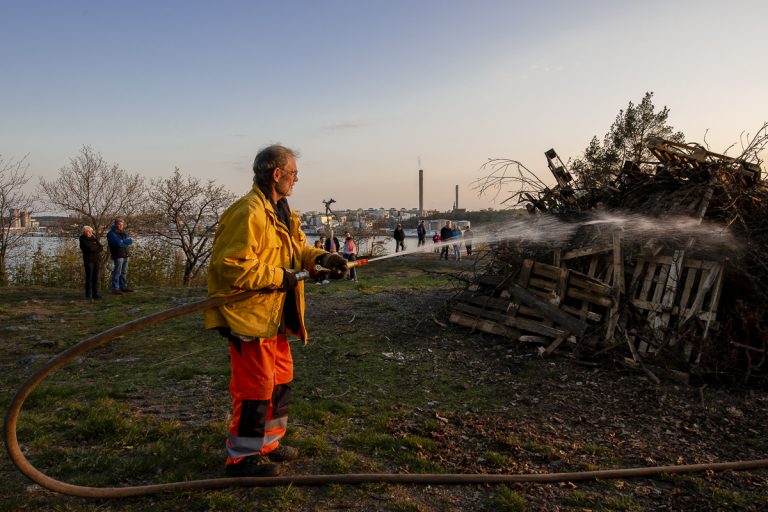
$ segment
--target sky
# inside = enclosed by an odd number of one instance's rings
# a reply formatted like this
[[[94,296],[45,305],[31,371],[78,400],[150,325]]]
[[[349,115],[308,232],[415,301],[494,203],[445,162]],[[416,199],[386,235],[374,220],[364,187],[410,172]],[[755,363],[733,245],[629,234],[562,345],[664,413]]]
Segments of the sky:
[[[31,187],[54,178],[86,145],[126,171],[152,178],[167,177],[178,167],[183,174],[213,180],[240,196],[251,187],[253,157],[264,146],[278,142],[299,151],[299,180],[289,201],[299,211],[323,211],[323,200],[335,199],[335,208],[418,208],[418,170],[424,169],[424,208],[449,211],[459,186],[459,207],[470,209],[500,208],[510,193],[477,195],[476,181],[489,173],[481,166],[491,158],[518,159],[546,183],[554,184],[543,153],[553,147],[564,161],[580,156],[593,136],[603,137],[621,109],[652,91],[655,108],[669,107],[669,123],[691,142],[706,143],[712,151],[738,155],[742,140],[768,121],[768,73],[765,30],[768,19],[768,1],[648,0],[641,2],[540,0],[532,3],[507,0],[307,0],[303,1],[95,0],[0,0],[0,154],[4,160],[26,158]]]

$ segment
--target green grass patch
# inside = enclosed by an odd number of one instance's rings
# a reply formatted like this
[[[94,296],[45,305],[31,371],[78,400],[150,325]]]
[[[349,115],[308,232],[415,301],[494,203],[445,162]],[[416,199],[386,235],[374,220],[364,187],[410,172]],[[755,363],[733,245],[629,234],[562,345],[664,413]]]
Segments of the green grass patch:
[[[311,425],[321,425],[329,432],[336,432],[342,429],[347,423],[354,411],[350,406],[330,400],[306,400],[296,400],[291,405],[291,416],[301,423],[307,423]]]
[[[605,446],[594,444],[589,444],[578,447],[577,452],[586,454],[594,456],[599,456],[603,457],[611,454],[611,449]]]
[[[380,432],[367,431],[352,434],[345,437],[343,441],[343,445],[348,448],[369,452],[375,455],[390,455],[394,454],[401,448],[402,444],[399,440],[395,439],[389,434]]]
[[[527,508],[526,500],[515,491],[504,485],[496,487],[495,491],[488,501],[488,505],[490,509],[499,512],[524,512]]]
[[[335,455],[323,460],[321,464],[323,472],[331,474],[342,474],[368,471],[373,472],[378,466],[373,462],[367,460],[354,452],[345,450],[336,453]]]
[[[553,446],[532,441],[522,443],[522,448],[530,452],[540,455],[546,456],[553,457],[558,454],[558,449]]]
[[[645,510],[644,506],[636,501],[635,497],[629,494],[621,493],[608,495],[601,493],[592,493],[576,489],[569,492],[565,495],[563,500],[565,504],[582,509],[597,510],[604,512],[637,512]]]
[[[500,468],[509,467],[514,463],[514,459],[512,457],[492,451],[485,451],[482,455],[489,463],[495,466]]]

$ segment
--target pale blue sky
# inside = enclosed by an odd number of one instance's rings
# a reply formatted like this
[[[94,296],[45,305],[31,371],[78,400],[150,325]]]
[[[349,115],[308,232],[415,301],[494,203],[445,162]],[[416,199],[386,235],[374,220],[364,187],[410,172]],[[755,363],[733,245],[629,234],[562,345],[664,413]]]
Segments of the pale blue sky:
[[[178,166],[185,174],[214,179],[239,195],[250,187],[252,159],[259,148],[277,141],[301,151],[299,180],[290,204],[301,211],[322,210],[322,199],[335,198],[337,208],[378,207],[418,207],[418,160],[425,172],[425,208],[446,210],[452,207],[455,185],[460,186],[460,206],[475,209],[500,206],[470,189],[488,158],[515,158],[551,182],[543,152],[554,147],[564,160],[580,155],[593,135],[603,136],[620,110],[653,90],[655,106],[671,108],[670,123],[694,142],[706,142],[718,153],[738,140],[743,131],[754,133],[768,118],[765,24],[768,19],[768,1],[561,1],[439,0],[219,1],[5,1],[0,6],[0,155],[17,159],[27,155],[35,185],[39,177],[52,178],[87,144],[124,169],[150,177],[167,176]]]

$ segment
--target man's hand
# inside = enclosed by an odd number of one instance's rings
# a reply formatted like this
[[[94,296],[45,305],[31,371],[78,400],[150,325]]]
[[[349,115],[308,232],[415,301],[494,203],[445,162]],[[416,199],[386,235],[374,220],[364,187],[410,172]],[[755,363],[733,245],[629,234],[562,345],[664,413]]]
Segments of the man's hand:
[[[281,287],[284,290],[290,290],[295,288],[298,284],[298,280],[295,275],[294,271],[288,269],[284,269],[284,274],[283,279]]]
[[[337,253],[328,253],[319,258],[318,263],[330,271],[328,277],[331,279],[340,279],[346,276],[348,272],[347,261],[342,256]]]

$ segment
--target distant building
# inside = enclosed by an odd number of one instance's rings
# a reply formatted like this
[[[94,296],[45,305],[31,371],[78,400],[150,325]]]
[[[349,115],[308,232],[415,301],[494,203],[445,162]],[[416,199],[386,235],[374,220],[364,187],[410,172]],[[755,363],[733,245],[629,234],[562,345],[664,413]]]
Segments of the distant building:
[[[467,220],[457,220],[459,221],[454,221],[454,223],[459,229],[463,230],[467,228],[467,227],[471,227],[471,222]]]
[[[17,231],[31,231],[39,228],[39,222],[32,218],[30,212],[28,211],[16,209],[11,209],[9,213],[10,229]]]
[[[373,209],[375,208],[370,208],[365,211],[366,215],[375,219],[387,219],[389,216],[389,210],[382,208]]]
[[[31,216],[29,211],[24,211],[17,209],[10,209],[10,218],[12,228],[27,228],[31,227]]]
[[[424,223],[429,225],[427,227],[428,231],[440,231],[450,219],[435,219],[433,220],[429,220]],[[464,229],[471,226],[471,222],[467,220],[458,220],[456,221],[451,221],[452,225],[456,226],[463,230]]]

